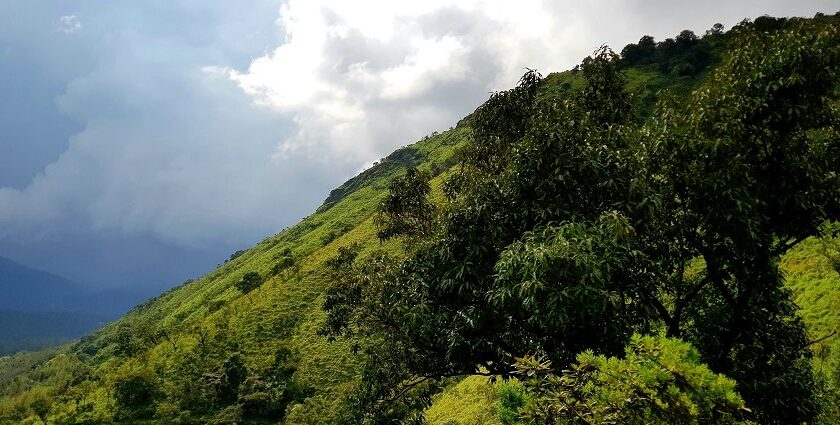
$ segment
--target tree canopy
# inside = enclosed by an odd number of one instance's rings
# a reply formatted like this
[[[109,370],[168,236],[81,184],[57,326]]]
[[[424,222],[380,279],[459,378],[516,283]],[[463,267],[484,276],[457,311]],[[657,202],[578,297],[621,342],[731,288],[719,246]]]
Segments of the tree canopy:
[[[352,401],[361,413],[352,422],[376,423],[409,416],[427,401],[431,385],[444,377],[476,374],[511,376],[514,357],[537,352],[556,365],[570,365],[583,350],[620,357],[632,334],[662,331],[692,343],[712,370],[737,380],[737,389],[762,424],[804,422],[816,416],[816,384],[808,361],[807,338],[778,268],[778,257],[804,238],[820,234],[823,222],[840,219],[840,148],[837,89],[840,60],[840,28],[821,21],[788,20],[780,29],[762,32],[747,24],[734,30],[734,46],[706,82],[683,101],[664,99],[646,122],[638,122],[620,68],[620,57],[603,47],[579,66],[585,85],[560,99],[539,97],[542,76],[530,70],[515,89],[495,94],[470,117],[474,137],[463,152],[461,168],[443,186],[449,198],[421,238],[412,226],[394,227],[395,221],[382,221],[380,237],[411,236],[412,248],[404,258],[378,254],[360,260],[354,255],[335,262],[337,281],[325,306],[331,335],[360,334],[369,342],[360,347],[367,364],[362,384]],[[428,191],[419,174],[409,174],[392,187],[391,200],[412,200],[397,206],[418,209],[400,216],[429,217]],[[684,32],[674,42],[683,49],[698,42],[695,35]],[[396,210],[386,200],[382,215]]]
[[[253,272],[246,272],[239,281],[235,283],[235,287],[244,294],[247,294],[257,288],[263,283],[263,279],[259,273]]]

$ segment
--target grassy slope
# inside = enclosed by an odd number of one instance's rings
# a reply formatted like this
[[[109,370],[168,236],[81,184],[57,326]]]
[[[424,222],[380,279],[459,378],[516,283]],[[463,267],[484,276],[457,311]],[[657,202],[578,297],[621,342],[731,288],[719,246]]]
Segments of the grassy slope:
[[[137,307],[120,320],[106,326],[78,344],[61,350],[69,358],[74,360],[73,351],[85,351],[94,355],[83,362],[92,366],[100,378],[97,394],[88,401],[104,414],[113,407],[104,389],[125,364],[137,361],[115,355],[114,342],[121,328],[141,329],[179,326],[185,331],[177,343],[177,353],[163,340],[138,357],[165,376],[178,368],[180,355],[198,350],[196,337],[185,330],[198,326],[213,332],[222,323],[228,333],[235,336],[240,351],[245,354],[250,369],[263,370],[279,345],[290,347],[300,360],[296,379],[316,389],[315,395],[291,411],[286,423],[327,422],[341,395],[356,375],[356,359],[351,355],[349,342],[330,343],[316,333],[323,318],[321,308],[323,291],[326,285],[322,269],[322,262],[336,254],[337,248],[357,241],[362,247],[362,256],[378,249],[399,250],[395,242],[383,245],[376,239],[373,218],[378,201],[386,194],[388,180],[414,164],[437,174],[453,166],[456,148],[468,138],[469,129],[465,124],[427,138],[409,147],[399,150],[375,166],[333,191],[320,209],[294,226],[268,238],[243,254],[199,279],[174,289]],[[13,381],[14,390],[4,391],[12,396],[0,401],[0,418],[12,416],[39,393],[58,394],[67,379],[51,375],[54,368],[43,358],[32,357],[26,373],[19,371],[5,382]],[[284,248],[291,248],[301,267],[299,274],[283,273],[268,279],[261,288],[244,297],[233,286],[246,272],[255,271],[267,277]],[[628,83],[633,92],[644,94],[670,86],[682,91],[696,83],[698,79],[671,79],[653,70],[631,69],[628,73]],[[580,74],[566,72],[548,75],[545,96],[558,95],[566,82],[574,89],[581,84]],[[465,381],[462,396],[481,391],[481,397],[466,396],[474,404],[489,397],[483,384],[472,379]],[[471,403],[448,394],[442,397],[442,407],[431,411],[430,419],[460,410],[447,408],[444,400],[466,406]],[[479,403],[474,410],[486,412],[486,405]],[[12,368],[6,362],[0,362],[0,370]],[[220,309],[213,311],[213,304],[225,303]]]
[[[356,359],[351,355],[349,342],[328,342],[316,333],[323,318],[321,308],[323,291],[326,285],[322,270],[322,262],[336,254],[337,248],[357,241],[362,247],[362,256],[376,249],[399,250],[393,242],[382,246],[376,238],[373,217],[378,201],[386,194],[388,180],[412,165],[438,173],[453,166],[456,148],[468,137],[469,129],[465,124],[427,138],[409,147],[399,150],[378,164],[335,190],[320,209],[294,226],[268,238],[238,257],[197,280],[174,289],[137,307],[120,320],[106,326],[77,344],[60,350],[68,359],[75,359],[74,350],[88,351],[94,356],[82,362],[93,367],[100,379],[96,393],[89,402],[104,414],[113,407],[104,389],[124,364],[137,361],[115,355],[114,342],[121,328],[156,328],[179,325],[183,330],[198,326],[212,330],[224,323],[228,333],[235,337],[252,370],[264,369],[274,351],[281,345],[291,348],[300,360],[296,379],[316,389],[315,395],[291,410],[287,423],[329,422],[330,412],[335,412],[340,396],[356,375]],[[19,366],[5,378],[15,390],[2,391],[3,384],[0,380],[0,395],[11,394],[0,402],[0,418],[11,416],[38,393],[58,394],[66,382],[45,357],[31,357],[25,372]],[[142,355],[143,362],[151,365],[165,376],[178,368],[179,356],[197,349],[196,337],[184,331],[175,351],[163,340]],[[257,290],[245,297],[232,287],[246,272],[255,271],[267,277],[284,248],[291,248],[301,267],[299,275],[285,273],[270,278]],[[684,91],[700,79],[673,79],[649,69],[630,69],[627,74],[629,86],[634,93],[645,94],[669,87]],[[548,75],[545,96],[554,96],[562,92],[565,82],[575,90],[582,82],[579,74],[567,72]],[[466,390],[461,393],[474,403],[488,398],[483,384],[471,379],[464,382]],[[440,400],[466,406],[470,404],[448,393]],[[446,407],[431,411],[430,418],[445,417],[450,409]],[[0,370],[15,369],[8,365],[18,360],[0,361]],[[225,303],[218,311],[211,311],[213,303]],[[470,396],[476,391],[483,392],[481,397]],[[480,402],[475,409],[487,410]]]
[[[397,243],[379,244],[372,221],[377,203],[386,193],[388,180],[413,164],[437,174],[453,166],[456,147],[465,141],[470,131],[465,124],[395,152],[378,165],[334,190],[319,210],[296,225],[270,237],[238,257],[197,280],[174,289],[134,309],[122,319],[103,328],[76,344],[54,351],[0,358],[0,423],[39,423],[27,408],[31,400],[44,394],[57,401],[52,413],[54,420],[79,407],[71,397],[62,402],[58,396],[72,396],[80,387],[67,389],[67,384],[88,367],[96,378],[84,391],[80,404],[106,417],[113,408],[108,385],[127,367],[150,367],[166,380],[173,380],[179,369],[200,348],[196,335],[188,329],[200,328],[225,340],[212,348],[217,364],[233,346],[244,354],[251,371],[266,370],[275,350],[282,345],[291,348],[300,360],[295,378],[316,390],[303,404],[292,406],[285,424],[328,423],[338,409],[341,397],[356,377],[357,361],[350,353],[349,341],[329,342],[316,334],[324,315],[320,308],[327,283],[321,266],[338,248],[356,241],[362,245],[362,257],[377,249],[400,251]],[[802,313],[815,336],[837,328],[839,314],[833,306],[840,305],[840,278],[829,271],[810,240],[786,257],[784,265],[798,302],[806,308]],[[481,378],[471,376],[440,394],[427,412],[429,423],[493,424],[495,389]],[[642,108],[649,108],[662,89],[671,89],[678,94],[686,93],[704,77],[674,78],[649,67],[627,69],[628,84]],[[130,358],[115,355],[115,342],[121,329],[138,329],[144,327],[180,326],[176,349],[162,340]],[[285,272],[269,278],[260,288],[245,297],[232,287],[245,273],[255,271],[270,277],[272,268],[285,248],[291,249],[300,266],[300,273]],[[581,76],[567,72],[548,75],[544,96],[558,95],[567,87],[575,88],[581,84]]]
[[[157,370],[166,372],[177,368],[180,355],[196,350],[199,342],[187,330],[198,325],[213,332],[223,322],[227,327],[226,333],[234,336],[251,369],[261,370],[279,345],[290,347],[300,360],[296,377],[303,383],[316,389],[315,395],[293,410],[286,423],[309,423],[313,418],[328,419],[343,390],[355,376],[355,360],[346,341],[331,343],[316,334],[322,319],[322,294],[326,284],[321,268],[323,262],[335,254],[338,247],[358,241],[363,247],[362,256],[375,249],[400,249],[395,243],[381,245],[376,238],[373,217],[378,202],[386,194],[388,180],[421,160],[420,168],[439,171],[452,166],[455,148],[465,140],[469,131],[467,127],[458,127],[418,142],[410,148],[409,161],[402,161],[407,155],[393,155],[346,184],[353,189],[330,198],[331,206],[322,208],[296,225],[268,238],[243,254],[199,279],[174,289],[137,307],[121,319],[95,332],[78,344],[60,349],[61,356],[75,360],[77,350],[90,352],[93,356],[83,362],[93,367],[100,378],[98,389],[87,401],[103,413],[111,408],[111,402],[102,390],[123,365],[138,359],[125,359],[116,355],[114,342],[121,328],[180,326],[184,331],[177,344],[177,353],[164,340],[148,348],[148,352],[138,356]],[[0,401],[0,418],[19,418],[17,411],[24,410],[32,398],[45,393],[51,396],[67,392],[61,389],[72,378],[58,372],[54,353],[0,358],[0,396],[8,396]],[[245,272],[255,271],[268,277],[283,248],[291,248],[300,265],[300,273],[284,273],[271,277],[257,290],[243,296],[232,286]],[[220,303],[224,306],[211,312],[212,306]]]

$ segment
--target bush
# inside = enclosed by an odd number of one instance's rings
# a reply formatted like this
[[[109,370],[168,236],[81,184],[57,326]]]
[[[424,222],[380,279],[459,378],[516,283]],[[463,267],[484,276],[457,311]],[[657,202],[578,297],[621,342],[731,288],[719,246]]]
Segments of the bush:
[[[287,269],[292,268],[295,264],[295,260],[291,257],[283,257],[273,266],[272,271],[272,275],[278,275]]]
[[[211,313],[217,311],[221,309],[227,304],[227,300],[213,300],[208,303],[208,311]]]
[[[170,402],[164,402],[157,405],[154,416],[158,420],[173,425],[190,424],[191,411],[182,409],[178,403]]]
[[[116,378],[113,385],[114,396],[117,406],[123,414],[130,416],[144,417],[150,416],[151,412],[150,408],[156,397],[158,392],[157,385],[157,378],[153,371],[146,369],[141,370],[125,372]]]
[[[263,283],[263,279],[258,273],[254,272],[248,272],[243,275],[240,281],[235,284],[236,289],[237,289],[244,294],[247,294],[259,287]]]
[[[695,74],[696,70],[695,66],[690,63],[684,62],[676,64],[671,70],[671,73],[674,77],[691,76]]]
[[[276,407],[274,401],[269,393],[265,392],[256,392],[240,396],[239,401],[242,407],[243,416],[249,418],[269,417],[276,413]]]
[[[525,388],[519,380],[515,379],[504,381],[500,381],[497,385],[497,390],[499,401],[496,408],[498,416],[503,425],[519,425],[525,423],[520,421],[520,412],[526,405],[529,399],[528,395]]]
[[[206,421],[206,425],[235,425],[242,424],[242,407],[239,405],[233,405],[227,407]]]
[[[551,424],[565,421],[576,422],[582,418],[588,423],[643,423],[647,424],[702,423],[750,423],[745,419],[750,413],[736,390],[735,381],[713,372],[700,361],[700,354],[689,344],[673,338],[634,335],[626,349],[624,358],[608,357],[587,351],[577,356],[577,364],[555,376],[550,362],[533,356],[526,356],[516,361],[517,373],[522,377],[524,385],[533,401],[520,410],[521,416],[542,424]]]

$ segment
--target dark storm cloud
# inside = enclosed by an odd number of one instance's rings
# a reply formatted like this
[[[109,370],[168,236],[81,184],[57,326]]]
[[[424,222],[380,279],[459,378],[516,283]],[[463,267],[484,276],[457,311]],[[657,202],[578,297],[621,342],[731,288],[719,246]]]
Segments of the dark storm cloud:
[[[276,163],[271,158],[277,143],[289,132],[290,124],[269,110],[256,106],[217,66],[243,66],[282,38],[274,22],[279,6],[278,2],[253,2],[244,10],[232,3],[154,2],[62,3],[53,7],[34,8],[22,3],[4,4],[2,39],[6,53],[3,57],[0,109],[6,122],[0,148],[4,167],[0,192],[0,254],[95,284],[145,284],[158,286],[180,276],[202,272],[234,249],[244,247],[303,216],[319,202],[336,177],[335,172],[294,162]]]

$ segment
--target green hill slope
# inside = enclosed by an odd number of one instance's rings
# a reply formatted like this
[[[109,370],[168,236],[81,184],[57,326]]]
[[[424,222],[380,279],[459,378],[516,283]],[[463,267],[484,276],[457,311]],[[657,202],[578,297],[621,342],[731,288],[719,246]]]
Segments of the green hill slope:
[[[387,195],[389,181],[414,166],[433,175],[432,186],[440,199],[440,184],[458,161],[456,152],[471,136],[469,116],[453,128],[400,149],[330,193],[322,207],[296,225],[270,237],[206,275],[141,304],[121,318],[73,344],[54,350],[0,358],[0,424],[7,423],[151,423],[244,423],[253,423],[332,424],[343,414],[344,402],[359,378],[360,366],[351,340],[330,341],[319,333],[326,316],[322,309],[325,291],[330,283],[324,263],[339,254],[339,248],[358,243],[362,258],[382,249],[399,256],[404,251],[398,241],[379,242],[374,221],[380,201]],[[633,57],[622,64],[640,119],[644,119],[664,93],[681,98],[702,81],[726,49],[727,34],[713,32],[701,39],[690,39],[686,48]],[[840,328],[840,277],[829,265],[815,241],[807,241],[786,256],[783,266],[812,337],[818,338]],[[495,423],[496,388],[481,377],[453,380],[426,413],[431,424],[465,424]],[[548,75],[540,96],[559,99],[582,85],[579,73],[574,70]],[[818,356],[829,374],[833,373],[840,346],[830,339],[818,344]],[[246,294],[236,287],[248,273],[258,273],[262,283]],[[229,388],[240,388],[238,402]]]
[[[56,357],[25,355],[0,360],[2,374],[0,416],[14,423],[31,415],[28,407],[34,399],[66,393],[64,387],[81,377],[89,378],[81,383],[95,389],[78,406],[72,398],[64,406],[53,404],[56,418],[82,415],[93,420],[110,421],[113,403],[107,393],[117,376],[152,370],[156,383],[177,381],[183,378],[187,367],[198,381],[205,374],[219,370],[231,353],[238,352],[244,355],[249,371],[266,374],[278,349],[287,348],[294,354],[295,380],[300,386],[312,389],[308,397],[291,407],[286,423],[328,423],[337,411],[344,388],[356,377],[355,360],[347,343],[331,342],[316,334],[324,316],[321,310],[322,295],[327,283],[322,270],[323,262],[337,253],[337,248],[357,241],[368,250],[383,248],[376,237],[373,218],[378,202],[387,192],[387,182],[410,166],[418,165],[425,170],[445,170],[453,164],[455,149],[468,136],[469,128],[463,125],[399,150],[332,193],[322,208],[296,225],[269,238],[208,274],[139,305],[119,320],[60,350],[61,361],[70,363],[71,373],[56,369]],[[265,283],[245,296],[233,286],[246,272],[256,272],[265,277]],[[190,388],[172,388],[170,394],[157,394],[155,397],[178,398]],[[284,270],[273,271],[288,256],[295,265]],[[157,417],[168,424],[167,411]],[[196,382],[183,382],[187,387]]]

